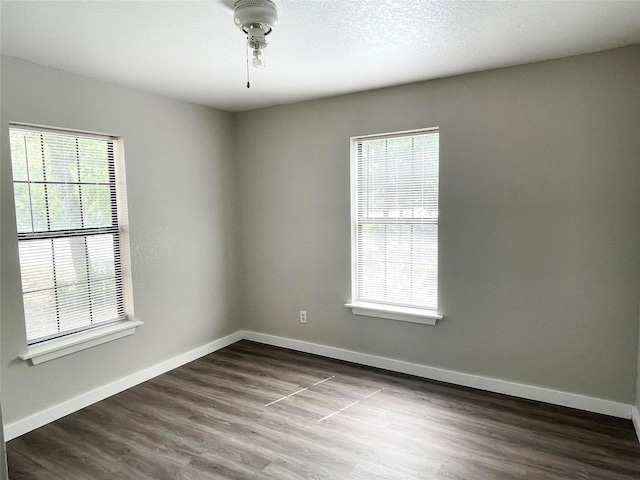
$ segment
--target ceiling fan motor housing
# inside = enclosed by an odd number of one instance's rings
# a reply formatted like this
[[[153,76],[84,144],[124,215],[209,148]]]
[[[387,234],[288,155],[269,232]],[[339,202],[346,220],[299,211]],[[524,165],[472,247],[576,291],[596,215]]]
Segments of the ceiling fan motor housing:
[[[234,6],[234,22],[242,31],[248,34],[250,42],[252,34],[255,38],[255,42],[263,43],[260,48],[264,48],[267,44],[263,37],[270,33],[273,27],[277,25],[278,19],[277,9],[274,3],[269,0],[238,0]]]

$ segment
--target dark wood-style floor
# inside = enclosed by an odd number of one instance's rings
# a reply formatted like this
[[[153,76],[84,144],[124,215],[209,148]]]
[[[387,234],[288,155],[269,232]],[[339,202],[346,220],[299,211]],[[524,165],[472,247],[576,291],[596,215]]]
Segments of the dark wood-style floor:
[[[7,443],[10,480],[235,479],[409,479],[506,479],[547,480],[588,479],[640,479],[640,448],[630,421],[603,416],[420,379],[246,341],[242,341],[13,440]]]

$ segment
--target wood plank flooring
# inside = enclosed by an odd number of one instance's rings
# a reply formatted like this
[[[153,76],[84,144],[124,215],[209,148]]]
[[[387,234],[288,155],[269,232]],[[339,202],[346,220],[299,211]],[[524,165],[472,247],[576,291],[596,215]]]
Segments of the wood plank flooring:
[[[502,479],[517,480],[597,480],[640,479],[640,447],[630,421],[434,382],[246,341],[242,341],[13,440],[7,443],[10,480],[103,480],[314,479],[349,480],[379,479],[482,480]]]

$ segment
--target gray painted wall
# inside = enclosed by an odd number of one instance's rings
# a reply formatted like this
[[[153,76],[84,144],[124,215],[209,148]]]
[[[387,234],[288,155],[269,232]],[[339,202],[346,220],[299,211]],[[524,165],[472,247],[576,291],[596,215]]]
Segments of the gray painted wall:
[[[1,355],[3,415],[7,424],[227,335],[240,329],[237,248],[237,177],[234,159],[232,114],[126,89],[15,59],[2,57],[1,163],[2,249]],[[12,194],[8,134],[9,120],[122,135],[124,139],[136,318],[145,322],[135,335],[36,366],[16,359],[24,349],[25,341]]]
[[[1,386],[5,423],[10,423],[243,328],[444,368],[630,403],[635,401],[640,278],[640,137],[640,46],[590,55],[237,114],[222,112],[130,90],[10,58],[2,58],[0,199],[1,211]],[[25,346],[7,138],[9,120],[123,135],[125,144],[136,317],[146,322],[135,335],[34,367],[16,359]],[[441,310],[446,318],[435,327],[353,316],[343,305],[349,298],[349,136],[427,127],[441,127]],[[300,309],[308,310],[309,324],[298,323]]]
[[[240,165],[242,323],[246,329],[427,365],[632,404],[636,396],[635,384],[638,349],[638,293],[640,286],[640,46],[611,51],[237,114],[237,146]],[[440,309],[445,317],[436,327],[356,316],[343,306],[350,296],[349,137],[433,126],[441,128]],[[308,325],[298,323],[298,310],[308,311]]]

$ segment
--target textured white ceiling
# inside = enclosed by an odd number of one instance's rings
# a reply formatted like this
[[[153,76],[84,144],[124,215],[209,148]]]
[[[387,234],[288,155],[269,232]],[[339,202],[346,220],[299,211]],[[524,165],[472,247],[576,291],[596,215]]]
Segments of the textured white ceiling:
[[[264,69],[251,69],[251,90],[246,89],[245,38],[233,24],[230,0],[182,1],[0,1],[1,53],[131,87],[227,110],[237,111],[519,64],[640,43],[640,1],[601,1],[500,1],[354,0],[275,0],[281,21],[268,38]]]

